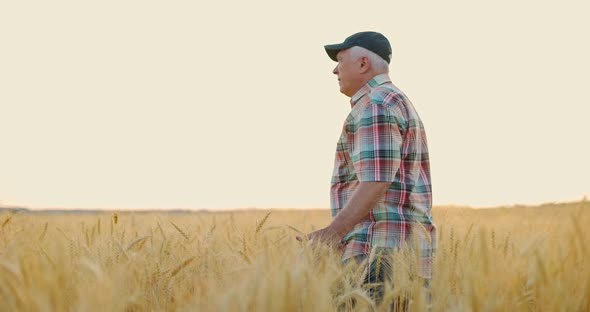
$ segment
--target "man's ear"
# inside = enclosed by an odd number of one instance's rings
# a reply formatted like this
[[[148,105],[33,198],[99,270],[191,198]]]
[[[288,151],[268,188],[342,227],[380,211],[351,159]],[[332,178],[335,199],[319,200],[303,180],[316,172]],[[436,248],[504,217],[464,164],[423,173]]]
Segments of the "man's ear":
[[[360,71],[361,73],[365,73],[365,72],[369,71],[370,67],[370,61],[368,57],[364,56],[363,55],[360,59]]]

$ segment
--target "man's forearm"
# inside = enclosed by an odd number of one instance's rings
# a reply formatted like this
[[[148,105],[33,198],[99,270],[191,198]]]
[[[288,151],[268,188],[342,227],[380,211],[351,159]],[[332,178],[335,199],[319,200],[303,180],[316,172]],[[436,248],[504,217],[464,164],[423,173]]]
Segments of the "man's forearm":
[[[389,182],[361,182],[346,205],[337,215],[333,220],[329,227],[341,237],[342,237],[347,233],[358,223],[365,218],[370,211],[385,193],[391,183]]]

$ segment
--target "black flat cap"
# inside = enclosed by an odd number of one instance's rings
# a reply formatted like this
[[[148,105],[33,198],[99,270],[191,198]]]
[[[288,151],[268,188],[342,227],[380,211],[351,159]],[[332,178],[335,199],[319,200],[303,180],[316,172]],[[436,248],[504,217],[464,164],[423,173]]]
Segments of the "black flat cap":
[[[329,45],[325,45],[324,47],[327,53],[332,60],[337,61],[336,57],[339,51],[356,46],[362,47],[373,52],[383,58],[388,64],[390,63],[392,51],[391,46],[388,40],[385,36],[377,32],[368,31],[364,32],[360,32],[352,35],[345,39],[343,43]]]

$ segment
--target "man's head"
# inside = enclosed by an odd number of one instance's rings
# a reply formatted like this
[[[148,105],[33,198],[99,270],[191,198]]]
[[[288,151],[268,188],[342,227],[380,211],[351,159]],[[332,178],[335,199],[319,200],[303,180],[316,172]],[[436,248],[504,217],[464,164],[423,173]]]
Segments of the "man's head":
[[[337,75],[340,86],[340,92],[350,97],[371,79],[376,75],[388,72],[388,67],[391,56],[391,47],[388,40],[381,34],[374,32],[361,32],[348,37],[342,44],[326,45],[325,49],[331,59],[338,62],[337,66],[334,68],[333,73]]]

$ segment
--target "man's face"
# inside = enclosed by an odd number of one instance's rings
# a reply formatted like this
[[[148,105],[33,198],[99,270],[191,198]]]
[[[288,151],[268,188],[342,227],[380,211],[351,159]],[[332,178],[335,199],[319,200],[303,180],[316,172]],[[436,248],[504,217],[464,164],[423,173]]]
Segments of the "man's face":
[[[349,97],[351,97],[362,87],[362,83],[360,83],[361,78],[359,70],[360,68],[360,58],[356,60],[352,60],[350,53],[350,49],[346,49],[340,51],[337,55],[338,63],[332,72],[337,75],[340,87],[340,92],[344,94]]]

